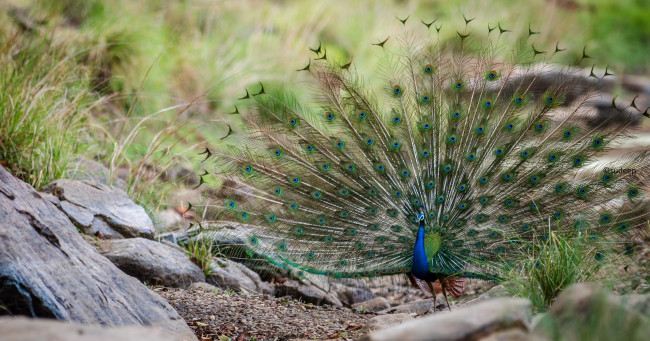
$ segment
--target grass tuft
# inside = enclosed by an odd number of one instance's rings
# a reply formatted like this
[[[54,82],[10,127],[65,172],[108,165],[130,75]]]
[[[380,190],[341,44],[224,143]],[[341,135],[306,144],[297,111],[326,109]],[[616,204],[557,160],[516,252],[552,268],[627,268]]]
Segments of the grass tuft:
[[[68,167],[68,163],[83,151],[88,135],[85,124],[88,112],[103,100],[90,92],[90,81],[88,69],[81,68],[76,64],[67,43],[54,43],[46,37],[26,35],[15,29],[11,34],[0,36],[0,108],[0,163],[15,175],[37,189],[53,180],[63,177]]]
[[[530,299],[536,311],[544,311],[554,301],[561,291],[572,284],[592,281],[601,276],[600,269],[612,262],[614,257],[603,257],[597,260],[596,253],[603,255],[603,251],[597,251],[593,243],[589,242],[587,236],[583,234],[568,236],[552,232],[546,240],[534,244],[531,251],[521,251],[523,261],[510,269],[506,276],[505,288],[513,295]]]

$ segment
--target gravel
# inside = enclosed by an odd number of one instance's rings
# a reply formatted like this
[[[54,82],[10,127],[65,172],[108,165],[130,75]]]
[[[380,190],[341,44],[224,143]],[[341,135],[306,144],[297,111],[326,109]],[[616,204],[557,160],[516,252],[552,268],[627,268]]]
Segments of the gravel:
[[[315,306],[287,297],[279,298],[258,294],[236,293],[232,291],[217,289],[210,291],[192,288],[188,289],[167,288],[158,286],[150,288],[167,300],[179,313],[201,341],[214,340],[222,341],[229,340],[282,340],[311,339],[355,340],[363,333],[362,329],[375,314],[358,312],[345,308],[337,308],[329,306]]]

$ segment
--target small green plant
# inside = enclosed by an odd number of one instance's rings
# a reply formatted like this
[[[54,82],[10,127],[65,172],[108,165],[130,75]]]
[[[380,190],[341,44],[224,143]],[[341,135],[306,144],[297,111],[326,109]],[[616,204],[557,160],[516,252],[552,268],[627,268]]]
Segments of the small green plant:
[[[218,250],[214,246],[214,240],[202,234],[198,235],[185,246],[185,250],[188,257],[196,264],[200,267],[206,276],[211,275],[214,271],[212,263],[216,256]]]
[[[505,288],[513,295],[530,299],[533,305],[538,311],[542,311],[552,303],[562,290],[571,284],[590,281],[599,276],[599,271],[608,260],[605,259],[604,252],[596,250],[594,244],[589,242],[588,237],[583,233],[569,236],[553,232],[543,238],[537,238],[538,242],[526,246],[521,252],[526,254],[521,258],[525,260],[519,264],[512,266],[506,276]]]

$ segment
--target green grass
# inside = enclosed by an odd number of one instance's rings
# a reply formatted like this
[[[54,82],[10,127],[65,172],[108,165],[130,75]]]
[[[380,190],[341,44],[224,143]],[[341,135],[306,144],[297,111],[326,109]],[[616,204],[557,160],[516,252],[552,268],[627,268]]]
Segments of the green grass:
[[[585,233],[567,235],[552,232],[546,241],[539,238],[530,247],[530,251],[520,251],[523,261],[511,267],[506,277],[505,287],[512,295],[529,299],[537,311],[543,311],[552,304],[562,290],[574,283],[589,282],[598,279],[603,285],[608,283],[607,277],[603,278],[603,273],[609,273],[600,269],[606,268],[613,272],[616,257],[602,249],[603,243],[593,244]]]
[[[21,179],[37,188],[65,175],[68,163],[85,149],[89,139],[86,123],[86,116],[93,107],[101,103],[99,97],[91,92],[89,73],[87,69],[81,68],[76,64],[68,44],[54,42],[45,37],[33,38],[11,29],[6,35],[0,35],[0,108],[0,163]]]

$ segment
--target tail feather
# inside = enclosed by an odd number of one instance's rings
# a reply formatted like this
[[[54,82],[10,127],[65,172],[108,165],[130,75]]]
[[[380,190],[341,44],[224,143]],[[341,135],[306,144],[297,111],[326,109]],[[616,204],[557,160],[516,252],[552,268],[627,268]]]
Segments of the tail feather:
[[[614,235],[629,239],[649,218],[641,188],[650,175],[648,152],[636,152],[612,164],[634,172],[616,173],[594,163],[608,149],[629,138],[639,114],[616,125],[610,124],[622,116],[616,114],[590,126],[583,118],[584,111],[598,98],[602,79],[584,76],[578,65],[560,67],[554,64],[557,52],[543,54],[531,45],[534,36],[516,42],[514,49],[504,30],[472,31],[470,24],[451,41],[441,40],[439,30],[425,30],[426,38],[407,30],[398,40],[400,47],[391,51],[391,42],[382,47],[384,61],[375,76],[386,80],[379,92],[373,91],[348,67],[324,59],[311,61],[308,70],[317,86],[317,105],[304,108],[291,96],[266,89],[245,98],[254,110],[241,113],[252,143],[210,151],[208,162],[215,160],[223,182],[212,223],[217,227],[226,227],[246,241],[246,247],[300,277],[308,273],[349,278],[390,275],[411,272],[418,207],[426,208],[426,240],[431,272],[443,278],[442,285],[453,295],[461,293],[465,278],[495,279],[500,268],[518,257],[535,239],[555,233],[593,232],[601,237]]]

